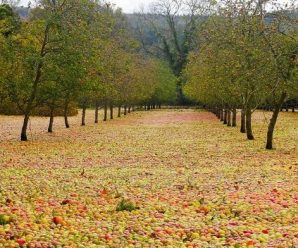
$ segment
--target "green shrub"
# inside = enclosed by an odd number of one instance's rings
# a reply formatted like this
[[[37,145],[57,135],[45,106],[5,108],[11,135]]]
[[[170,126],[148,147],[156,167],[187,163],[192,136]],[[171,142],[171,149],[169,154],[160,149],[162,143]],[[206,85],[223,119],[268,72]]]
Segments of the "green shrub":
[[[116,210],[117,211],[129,211],[129,212],[139,209],[139,208],[134,205],[131,201],[124,199],[122,199],[118,204]]]

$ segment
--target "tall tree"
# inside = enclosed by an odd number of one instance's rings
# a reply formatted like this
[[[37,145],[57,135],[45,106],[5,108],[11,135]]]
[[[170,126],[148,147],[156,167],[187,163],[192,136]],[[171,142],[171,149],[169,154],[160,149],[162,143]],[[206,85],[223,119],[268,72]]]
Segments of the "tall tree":
[[[271,19],[267,25],[265,22],[265,16],[261,16],[264,22],[262,36],[265,42],[267,50],[271,56],[273,61],[273,65],[276,72],[276,76],[275,80],[268,84],[269,91],[272,92],[271,96],[267,97],[273,108],[272,116],[269,123],[267,132],[266,149],[273,149],[273,136],[279,113],[284,103],[289,97],[298,95],[298,87],[296,74],[298,69],[298,30],[296,14],[298,6],[294,4],[278,5],[272,1],[272,5],[275,9],[275,11],[266,15]],[[260,3],[259,7],[265,14],[265,5]]]
[[[152,3],[149,13],[145,13],[139,14],[140,20],[137,29],[139,34],[139,38],[146,52],[155,56],[164,58],[169,64],[175,76],[179,78],[186,64],[188,53],[192,50],[197,28],[203,16],[207,13],[208,5],[208,1],[190,0],[185,1],[183,0],[159,0]],[[182,91],[183,80],[178,80],[177,88],[179,95],[179,102],[183,104],[186,100]],[[146,42],[145,36],[149,29],[155,34],[157,42],[151,43]]]

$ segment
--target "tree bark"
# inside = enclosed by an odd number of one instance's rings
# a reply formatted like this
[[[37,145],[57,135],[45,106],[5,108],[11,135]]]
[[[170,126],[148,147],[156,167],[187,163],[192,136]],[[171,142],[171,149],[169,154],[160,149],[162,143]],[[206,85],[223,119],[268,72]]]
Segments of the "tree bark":
[[[84,126],[86,125],[85,121],[86,115],[86,106],[84,103],[82,110],[82,120],[81,125]]]
[[[124,109],[124,115],[127,115],[127,106],[125,104]]]
[[[226,108],[224,111],[224,124],[227,124],[227,120],[228,114]]]
[[[64,106],[64,118],[65,126],[66,128],[70,128],[70,126],[68,120],[68,102],[66,102]]]
[[[122,117],[121,116],[121,106],[118,106],[118,118]]]
[[[231,112],[229,108],[227,115],[227,126],[231,127]]]
[[[252,128],[252,113],[250,108],[248,107],[246,110],[246,129],[247,139],[250,140],[254,140],[254,138]]]
[[[110,108],[110,118],[112,121],[114,117],[114,113],[113,109],[114,111],[114,107],[111,103]]]
[[[22,128],[21,135],[21,141],[28,141],[27,134],[27,130],[30,116],[29,114],[25,114]]]
[[[240,132],[242,133],[246,133],[246,116],[245,111],[243,108],[241,111],[241,125]]]
[[[128,109],[128,113],[131,113],[131,106],[129,106]]]
[[[104,117],[103,121],[107,121],[107,117],[108,107],[106,103],[104,105]]]
[[[287,97],[287,93],[283,92],[285,93],[282,93],[278,102],[276,105],[272,115],[272,117],[268,126],[267,135],[266,149],[270,150],[273,149],[273,137],[274,131],[278,117],[281,107],[285,101]]]
[[[220,121],[224,121],[224,112],[222,108],[220,111]]]
[[[50,119],[48,128],[48,132],[51,133],[53,132],[53,128],[54,118],[54,108],[51,108],[50,113]]]
[[[232,125],[234,127],[238,126],[237,125],[237,110],[235,107],[233,110]]]
[[[97,124],[99,121],[99,117],[98,119],[99,115],[99,105],[97,101],[95,104],[95,123]]]

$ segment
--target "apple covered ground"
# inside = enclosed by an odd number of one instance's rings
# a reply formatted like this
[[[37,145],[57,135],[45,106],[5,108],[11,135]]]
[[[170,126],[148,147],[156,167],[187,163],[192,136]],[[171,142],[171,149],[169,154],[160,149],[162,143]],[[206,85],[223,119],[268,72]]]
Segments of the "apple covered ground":
[[[0,162],[1,166],[0,183],[0,247],[266,247],[298,247],[298,156],[297,152],[298,130],[298,115],[294,113],[281,113],[275,136],[276,150],[268,151],[264,150],[266,130],[269,115],[259,112],[255,113],[254,120],[255,141],[247,141],[238,128],[228,128],[218,121],[211,113],[192,110],[163,110],[148,112],[135,112],[123,118],[96,125],[92,124],[93,112],[88,112],[89,125],[80,128],[80,116],[71,118],[72,129],[64,129],[60,118],[56,119],[55,133],[46,134],[47,118],[32,118],[29,132],[31,141],[26,143],[17,141],[21,117],[0,117]]]

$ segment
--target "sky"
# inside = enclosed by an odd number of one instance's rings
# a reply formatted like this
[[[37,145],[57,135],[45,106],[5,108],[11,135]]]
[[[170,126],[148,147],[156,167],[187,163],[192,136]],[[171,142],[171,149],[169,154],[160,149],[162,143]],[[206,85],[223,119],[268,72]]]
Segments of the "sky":
[[[111,0],[109,1],[113,3],[117,6],[121,8],[122,8],[123,12],[128,13],[132,13],[141,9],[139,8],[142,6],[146,7],[150,1],[146,0]],[[21,0],[20,3],[22,5],[26,7],[29,1],[30,0]],[[33,0],[32,2],[34,2]]]
[[[123,12],[128,13],[132,13],[138,11],[139,11],[142,6],[145,7],[147,6],[149,1],[143,0],[112,0],[111,2],[115,3],[116,5],[117,6],[123,9]]]
[[[147,6],[154,0],[105,0],[115,4],[122,9],[124,13],[131,13],[140,11],[140,10],[142,6],[146,9]],[[298,0],[273,0],[277,3],[283,3],[281,4],[288,3],[294,1],[296,5],[298,2]],[[29,0],[20,0],[20,4],[26,7],[29,1]],[[34,0],[31,0],[31,2],[34,2]]]

